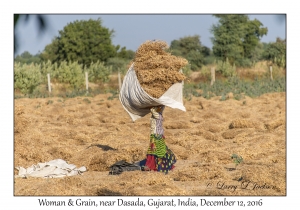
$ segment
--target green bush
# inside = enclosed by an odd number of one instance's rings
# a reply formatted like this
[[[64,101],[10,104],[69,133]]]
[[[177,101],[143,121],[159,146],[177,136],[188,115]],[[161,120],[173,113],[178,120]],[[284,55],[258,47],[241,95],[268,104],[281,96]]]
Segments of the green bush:
[[[83,72],[82,67],[82,65],[81,65],[76,62],[70,63],[72,62],[67,63],[66,61],[62,61],[57,71],[57,74],[58,82],[71,84],[70,85],[75,89],[78,89],[82,87],[84,85],[85,81]]]
[[[225,62],[221,61],[218,61],[217,64],[216,71],[221,73],[223,76],[227,77],[231,77],[236,76],[236,69],[235,64],[231,65],[228,60],[228,59],[227,57]]]
[[[92,82],[99,82],[99,81],[103,82],[107,82],[109,79],[109,75],[111,74],[112,70],[112,68],[110,67],[106,67],[103,62],[98,61],[95,63],[92,62],[89,68],[86,68],[85,66],[85,70],[83,70],[88,72],[89,81]]]
[[[29,64],[34,63],[38,64],[42,61],[41,60],[39,56],[39,54],[33,55],[28,52],[29,51],[25,51],[19,55],[16,56],[14,60],[16,62],[20,62],[22,64]]]
[[[237,60],[237,65],[240,67],[248,67],[248,68],[253,66],[255,63],[255,61],[251,61],[251,60],[247,58],[245,58]]]
[[[45,62],[41,63],[41,67],[40,72],[41,72],[42,82],[46,83],[47,81],[47,74],[50,74],[51,80],[52,81],[53,81],[57,80],[58,72],[59,74],[58,67],[58,66],[56,62],[53,65],[49,59],[47,62]]]
[[[285,68],[286,66],[286,60],[285,55],[280,55],[282,56],[274,57],[273,63],[279,67]]]
[[[25,64],[15,63],[14,66],[14,89],[20,90],[22,94],[28,94],[32,93],[37,86],[41,83],[40,65],[36,64]]]
[[[211,70],[206,66],[202,66],[201,71],[201,73],[206,80],[210,81],[211,79]]]
[[[214,57],[216,56],[211,55],[210,56],[204,57],[204,62],[203,60],[204,64],[205,65],[213,64],[216,58]]]
[[[274,64],[284,68],[286,67],[286,40],[284,39],[285,40],[278,38],[277,37],[276,42],[274,42],[266,44],[264,50],[263,55],[263,59],[270,61]]]
[[[20,91],[21,93],[27,95],[16,95],[15,98],[20,97],[41,98],[50,97],[49,93],[46,89],[47,85],[47,74],[50,74],[52,83],[54,82],[63,83],[64,93],[60,96],[65,97],[74,97],[80,95],[86,95],[87,93],[85,86],[85,76],[84,72],[89,72],[89,82],[107,82],[112,71],[112,66],[105,66],[103,62],[97,61],[96,63],[92,63],[88,68],[84,67],[83,70],[82,65],[77,62],[68,62],[64,61],[59,64],[55,63],[52,65],[50,61],[39,64],[23,64],[15,62],[14,79],[14,87],[15,91]],[[93,95],[100,94],[99,90],[93,90],[89,89],[88,94]]]
[[[182,73],[187,77],[189,77],[192,71],[191,69],[191,65],[189,64],[185,66],[182,68]]]
[[[110,66],[112,68],[112,72],[117,73],[115,72],[119,72],[124,75],[127,72],[129,63],[130,63],[130,60],[127,60],[122,58],[116,57],[112,57],[114,58],[109,58],[107,62],[106,61],[106,66]]]

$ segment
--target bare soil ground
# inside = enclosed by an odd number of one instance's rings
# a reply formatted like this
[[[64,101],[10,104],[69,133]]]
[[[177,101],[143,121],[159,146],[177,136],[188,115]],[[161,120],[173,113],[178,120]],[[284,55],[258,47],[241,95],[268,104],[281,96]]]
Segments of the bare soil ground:
[[[81,175],[62,178],[49,179],[39,178],[15,178],[14,189],[14,195],[83,195],[87,196],[106,195],[146,196],[157,195],[164,196],[171,195],[175,196],[180,195],[200,196],[205,195],[286,195],[286,93],[270,93],[254,99],[247,97],[240,101],[232,99],[221,101],[216,97],[209,100],[194,97],[189,101],[184,101],[187,112],[172,109],[167,107],[164,113],[164,126],[167,145],[175,154],[178,159],[174,169],[167,174],[141,171],[124,172],[120,175],[109,175],[109,166],[116,162],[123,159],[129,162],[144,160],[149,141],[150,127],[150,114],[133,123],[118,99],[108,100],[109,94],[102,94],[92,98],[88,97],[80,97],[68,99],[58,98],[34,99],[23,98],[15,100],[14,166],[28,167],[35,164],[61,158],[78,167],[85,166],[89,170]],[[244,161],[236,167],[231,158],[232,153],[242,156]],[[14,175],[19,171],[15,170]]]

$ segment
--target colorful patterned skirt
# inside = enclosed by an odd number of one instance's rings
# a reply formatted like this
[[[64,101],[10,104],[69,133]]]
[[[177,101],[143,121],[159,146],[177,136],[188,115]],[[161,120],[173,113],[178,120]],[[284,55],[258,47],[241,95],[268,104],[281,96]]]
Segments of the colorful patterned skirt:
[[[173,152],[166,146],[165,141],[165,137],[162,135],[151,134],[150,137],[150,144],[148,148],[146,159],[145,168],[144,166],[145,170],[150,170],[168,173],[168,171],[174,168],[174,164],[176,163],[176,158]]]

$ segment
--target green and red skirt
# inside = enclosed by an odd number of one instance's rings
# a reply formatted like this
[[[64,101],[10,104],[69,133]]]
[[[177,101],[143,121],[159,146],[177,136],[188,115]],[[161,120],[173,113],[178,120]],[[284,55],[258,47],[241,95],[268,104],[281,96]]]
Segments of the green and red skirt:
[[[150,137],[150,143],[147,151],[145,167],[143,168],[146,170],[150,170],[168,173],[168,171],[174,168],[174,164],[176,163],[176,158],[173,152],[169,149],[165,143],[165,137],[162,135],[151,134]]]

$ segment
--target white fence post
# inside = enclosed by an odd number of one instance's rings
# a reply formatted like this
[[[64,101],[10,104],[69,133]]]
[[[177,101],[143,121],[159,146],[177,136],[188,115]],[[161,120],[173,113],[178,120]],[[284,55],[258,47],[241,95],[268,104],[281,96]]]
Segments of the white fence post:
[[[211,86],[214,84],[215,80],[215,68],[212,67],[211,70]]]
[[[85,72],[85,76],[86,84],[86,89],[88,92],[88,72]]]
[[[48,80],[48,90],[51,94],[51,85],[50,78],[50,74],[49,73],[47,74]]]
[[[270,66],[270,77],[272,81],[273,79],[272,70],[272,66]]]

